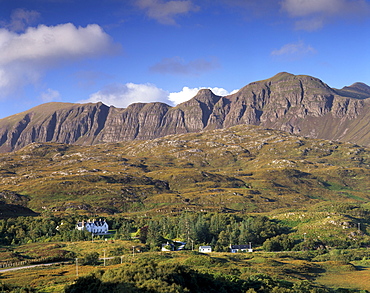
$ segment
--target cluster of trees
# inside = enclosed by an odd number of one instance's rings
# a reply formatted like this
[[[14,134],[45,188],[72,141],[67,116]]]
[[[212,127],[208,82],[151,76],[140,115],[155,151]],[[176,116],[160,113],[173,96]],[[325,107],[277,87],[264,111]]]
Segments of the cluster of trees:
[[[189,213],[185,212],[176,217],[159,216],[155,218],[139,218],[135,220],[117,219],[111,225],[118,230],[116,236],[122,239],[128,239],[133,230],[141,241],[146,244],[152,249],[158,249],[161,243],[174,239],[181,239],[187,243],[187,248],[191,248],[192,245],[212,245],[215,251],[228,251],[230,244],[247,244],[251,242],[255,245],[260,245],[270,238],[288,232],[288,228],[264,216],[241,216],[230,214],[212,213],[214,214],[194,213]]]
[[[16,218],[12,218],[0,220],[0,244],[6,245],[15,244],[25,243],[30,242],[35,242],[49,238],[56,234],[57,231],[56,228],[58,224],[55,220],[51,218],[33,217],[18,217]]]
[[[116,232],[114,237],[127,240],[131,239],[133,232],[141,242],[147,244],[150,249],[157,249],[165,241],[175,239],[183,239],[190,249],[191,245],[211,244],[216,251],[227,251],[230,244],[246,244],[251,242],[255,245],[261,245],[268,239],[287,232],[287,228],[276,222],[271,220],[264,216],[241,216],[217,213],[211,214],[185,212],[176,217],[158,216],[154,218],[125,218],[114,217],[106,219],[109,225]],[[50,215],[38,217],[22,217],[0,220],[0,244],[7,245],[22,244],[32,242],[91,240],[91,234],[86,231],[79,231],[75,229],[75,225],[82,218],[73,217],[63,218]]]
[[[328,247],[347,248],[356,246],[364,246],[368,243],[357,241],[350,241],[350,239],[328,239],[324,240],[302,239],[294,239],[289,233],[289,228],[276,221],[263,216],[253,216],[218,213],[196,213],[184,212],[176,216],[159,215],[154,217],[133,217],[129,218],[117,216],[113,216],[106,219],[111,230],[115,231],[114,237],[118,239],[131,240],[133,235],[152,250],[158,250],[161,244],[174,239],[182,240],[187,243],[186,250],[199,245],[211,245],[214,251],[228,251],[230,245],[247,244],[251,242],[253,246],[263,245],[264,250],[271,251],[310,250]],[[53,215],[44,215],[39,217],[20,217],[0,220],[0,245],[14,245],[35,242],[91,240],[92,234],[86,231],[75,230],[76,223],[82,219],[86,220],[89,218],[80,216],[57,217]]]
[[[91,234],[86,231],[79,231],[75,229],[77,218],[73,217],[63,218],[51,216],[46,217],[21,217],[5,219],[0,219],[0,245],[12,245],[36,242],[63,241],[74,241],[91,239]]]

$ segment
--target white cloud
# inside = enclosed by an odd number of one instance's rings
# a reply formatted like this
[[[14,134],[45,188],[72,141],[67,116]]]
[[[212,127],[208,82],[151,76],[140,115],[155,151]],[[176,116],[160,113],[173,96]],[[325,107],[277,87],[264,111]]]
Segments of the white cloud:
[[[289,0],[283,0],[281,3],[281,7],[283,11],[287,12],[290,17],[295,18],[301,18],[296,21],[296,28],[306,30],[315,30],[320,28],[328,21],[342,18],[343,17],[353,17],[357,18],[366,15],[370,15],[370,3],[365,0]]]
[[[107,86],[101,90],[95,93],[91,94],[89,100],[80,101],[80,103],[86,103],[90,102],[95,103],[100,101],[107,105],[112,105],[116,107],[122,108],[126,108],[130,104],[138,102],[161,102],[168,103],[168,97],[169,93],[159,88],[152,84],[140,84],[128,83],[126,84],[112,84]]]
[[[176,56],[171,58],[165,58],[160,62],[150,67],[150,71],[163,74],[187,75],[198,75],[205,72],[213,70],[219,67],[219,62],[215,59],[209,61],[204,59],[197,59],[187,62],[181,58]]]
[[[199,88],[195,88],[183,87],[182,91],[178,92],[174,92],[169,94],[169,99],[172,103],[176,105],[186,101],[190,99],[196,95],[199,90]]]
[[[141,9],[145,10],[148,17],[157,20],[159,23],[167,25],[175,25],[176,23],[175,18],[177,15],[186,14],[193,11],[198,11],[200,7],[198,7],[188,0],[184,1],[174,1],[152,0],[137,0],[136,5]]]
[[[303,41],[300,41],[296,43],[290,43],[283,46],[279,49],[273,50],[270,55],[277,56],[283,56],[287,57],[291,59],[298,59],[302,57],[307,55],[316,53],[316,50],[312,47],[310,45],[306,45]]]
[[[230,94],[235,93],[237,90],[230,92],[222,88],[215,87],[213,88],[209,87],[191,88],[187,87],[183,87],[182,91],[178,92],[174,92],[169,94],[169,99],[172,103],[176,105],[186,101],[192,98],[197,94],[199,90],[204,89],[209,89],[216,95],[222,96],[226,96]]]
[[[93,24],[83,27],[76,27],[72,24],[68,23],[55,26],[49,26],[41,25],[37,27],[30,27],[23,33],[16,33],[4,28],[0,29],[0,97],[3,97],[12,92],[28,84],[32,84],[38,81],[45,71],[62,62],[67,62],[117,52],[118,46],[114,44],[110,36],[103,31],[100,26]]]
[[[57,91],[49,88],[49,89],[46,90],[46,92],[43,92],[40,97],[43,102],[49,102],[54,101],[60,98],[60,93]]]
[[[176,105],[186,101],[194,97],[200,89],[208,88],[207,87],[195,88],[184,87],[180,92],[176,92],[170,93],[151,84],[140,84],[128,83],[126,84],[112,84],[95,93],[91,94],[89,99],[81,101],[79,103],[93,103],[102,102],[107,105],[121,108],[125,108],[132,103],[142,102],[146,103],[151,102],[160,102],[172,105]],[[216,87],[212,88],[208,87],[215,95],[225,96],[235,92],[236,90],[230,93],[225,89]]]
[[[50,26],[41,25],[35,28],[31,27],[21,34],[17,34],[4,29],[0,29],[0,49],[2,53],[0,56],[0,66],[6,64],[16,61],[34,61],[37,63],[46,64],[51,61],[60,61],[64,59],[73,59],[94,56],[113,51],[116,47],[113,43],[109,35],[104,32],[99,25],[93,24],[86,27],[76,27],[70,23],[54,26]]]

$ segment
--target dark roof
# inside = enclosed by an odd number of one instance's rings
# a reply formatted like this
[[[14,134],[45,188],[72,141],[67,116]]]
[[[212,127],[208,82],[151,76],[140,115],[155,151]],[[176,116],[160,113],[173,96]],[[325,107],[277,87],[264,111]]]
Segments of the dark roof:
[[[97,226],[103,226],[105,223],[105,221],[104,221],[98,220],[100,221],[96,221],[93,223]]]
[[[231,249],[249,249],[249,245],[231,245]]]
[[[105,220],[97,220],[93,221],[88,221],[78,222],[77,225],[79,227],[94,225],[97,226],[104,226],[106,222]]]

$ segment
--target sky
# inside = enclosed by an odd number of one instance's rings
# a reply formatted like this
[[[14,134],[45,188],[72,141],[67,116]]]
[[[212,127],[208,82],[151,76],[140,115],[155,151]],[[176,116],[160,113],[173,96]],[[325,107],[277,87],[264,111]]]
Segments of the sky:
[[[280,72],[310,75],[320,79],[332,87],[339,88],[358,82],[370,83],[370,0],[144,0],[0,0],[0,119],[48,102],[88,103],[100,101],[109,106],[124,108],[135,102],[162,102],[174,106],[191,98],[202,88],[209,88],[216,94],[224,96],[237,90],[252,82],[269,78]]]

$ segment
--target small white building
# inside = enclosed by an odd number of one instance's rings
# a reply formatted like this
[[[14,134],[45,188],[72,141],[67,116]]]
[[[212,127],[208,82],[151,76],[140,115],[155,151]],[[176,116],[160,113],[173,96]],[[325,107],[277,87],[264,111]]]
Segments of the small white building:
[[[199,248],[199,252],[206,253],[208,253],[212,252],[212,247],[210,246],[200,246]]]
[[[94,234],[107,234],[109,229],[108,225],[105,220],[103,220],[99,219],[98,221],[94,220],[92,221],[88,220],[87,222],[83,221],[77,223],[76,225],[76,229],[81,231],[84,230]]]

